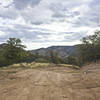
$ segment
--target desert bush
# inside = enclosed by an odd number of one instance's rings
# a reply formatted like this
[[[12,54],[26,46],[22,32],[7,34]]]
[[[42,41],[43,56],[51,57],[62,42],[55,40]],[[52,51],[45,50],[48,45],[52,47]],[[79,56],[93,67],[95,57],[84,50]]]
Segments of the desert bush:
[[[42,58],[38,58],[34,61],[36,62],[45,63],[49,63],[50,61],[46,59]]]
[[[83,38],[82,41],[82,45],[81,43],[78,47],[78,51],[77,49],[78,52],[77,55],[78,53],[77,58],[78,56],[78,61],[79,65],[83,65],[84,63],[93,62],[94,62],[100,59],[100,31],[96,31],[94,35],[91,35]]]
[[[0,57],[1,66],[5,65],[9,65],[15,63],[17,63],[18,62],[26,56],[26,54],[25,49],[24,51],[25,46],[21,44],[21,40],[20,39],[12,38],[8,38],[10,39],[6,41],[8,42],[2,47],[2,49]]]

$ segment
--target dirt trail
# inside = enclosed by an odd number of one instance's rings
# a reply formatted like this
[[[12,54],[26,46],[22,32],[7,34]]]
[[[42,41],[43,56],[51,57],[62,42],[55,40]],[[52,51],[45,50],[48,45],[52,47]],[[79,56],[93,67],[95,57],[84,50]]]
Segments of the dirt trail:
[[[0,100],[100,100],[100,70],[97,74],[94,70],[94,73],[93,71],[89,73],[85,73],[81,71],[78,71],[71,69],[63,67],[62,68],[56,67],[52,68],[48,68],[42,69],[43,68],[33,69],[20,69],[0,70]]]

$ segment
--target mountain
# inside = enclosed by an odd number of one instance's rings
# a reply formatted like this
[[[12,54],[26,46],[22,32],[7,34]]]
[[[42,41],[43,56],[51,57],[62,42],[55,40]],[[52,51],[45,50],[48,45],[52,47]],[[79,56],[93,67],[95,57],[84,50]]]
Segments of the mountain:
[[[64,58],[70,56],[75,56],[76,52],[77,45],[73,46],[53,46],[46,48],[42,48],[34,50],[30,50],[29,53],[30,51],[33,55],[34,54],[38,53],[39,55],[48,56],[49,56],[51,51],[53,51],[53,52],[58,54],[59,57],[63,57]],[[4,44],[0,44],[0,50],[2,50],[2,48],[5,44],[6,46],[5,42]]]
[[[0,50],[2,50],[2,48],[7,44],[4,43],[2,44],[0,44]]]
[[[34,50],[29,51],[33,54],[39,53],[37,54],[40,54],[38,55],[49,56],[51,51],[52,51],[58,54],[59,57],[64,57],[71,56],[75,56],[76,52],[77,45],[76,47],[76,45],[74,46],[53,46],[46,48],[42,48]]]
[[[0,50],[4,45],[6,44],[0,44]]]

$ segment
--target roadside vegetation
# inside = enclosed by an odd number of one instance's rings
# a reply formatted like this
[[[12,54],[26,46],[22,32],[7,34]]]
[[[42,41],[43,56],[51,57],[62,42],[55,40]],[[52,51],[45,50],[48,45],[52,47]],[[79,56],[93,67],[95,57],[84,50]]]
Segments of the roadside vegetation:
[[[95,35],[92,35],[85,37],[82,39],[82,43],[79,45],[77,45],[77,52],[75,56],[69,56],[65,58],[63,58],[59,57],[57,53],[53,51],[50,51],[50,55],[48,56],[44,56],[37,54],[39,53],[34,54],[30,53],[31,52],[25,50],[25,46],[23,44],[22,46],[22,41],[20,39],[14,38],[9,38],[6,43],[1,47],[3,48],[0,48],[0,64],[1,68],[3,66],[15,65],[13,64],[17,65],[15,66],[19,65],[26,67],[25,66],[29,67],[27,66],[33,67],[38,66],[42,67],[40,66],[47,66],[45,67],[52,65],[53,67],[54,63],[56,65],[62,65],[66,66],[70,65],[74,65],[74,67],[79,68],[76,66],[82,66],[86,63],[95,62],[98,60],[100,60],[100,31],[97,31],[93,34]],[[20,62],[20,65],[19,64]]]
[[[61,64],[47,63],[42,63],[32,62],[30,63],[18,63],[7,66],[9,67],[4,66],[6,67],[1,67],[0,69],[6,69],[10,68],[8,69],[14,68],[14,69],[19,68],[28,69],[26,68],[30,69],[41,68],[48,68],[52,67],[50,68],[55,67],[65,67],[73,69],[80,69],[80,67],[75,65],[67,64]]]
[[[82,44],[81,44],[78,46],[77,55],[78,64],[81,66],[87,63],[95,62],[99,60],[100,60],[100,31],[96,31],[94,35],[90,35],[86,37],[85,36],[82,40]]]

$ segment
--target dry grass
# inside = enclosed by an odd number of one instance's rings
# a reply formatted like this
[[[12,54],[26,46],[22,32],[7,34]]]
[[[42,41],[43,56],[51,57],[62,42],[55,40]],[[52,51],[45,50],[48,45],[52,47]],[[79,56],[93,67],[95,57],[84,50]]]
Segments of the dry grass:
[[[30,63],[24,63],[14,64],[8,67],[20,68],[18,67],[31,68],[44,67],[49,67],[51,65],[48,63],[39,63],[34,62]]]
[[[80,69],[80,67],[75,65],[67,64],[60,64],[61,66],[66,67],[77,69]]]
[[[79,69],[79,66],[72,65],[68,64],[59,64],[45,63],[39,63],[33,62],[31,63],[21,63],[10,65],[9,68],[40,68],[53,67],[67,67],[77,69]]]

